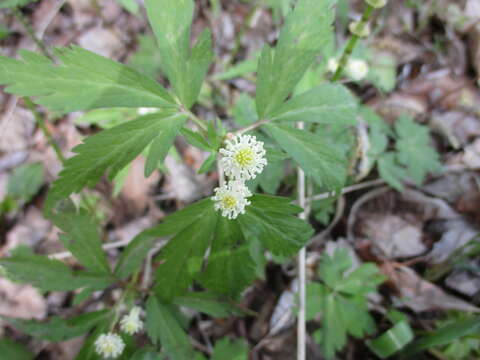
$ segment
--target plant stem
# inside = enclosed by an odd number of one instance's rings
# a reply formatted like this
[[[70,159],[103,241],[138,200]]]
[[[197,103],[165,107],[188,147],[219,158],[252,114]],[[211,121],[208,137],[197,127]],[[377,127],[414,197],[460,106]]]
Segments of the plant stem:
[[[32,27],[21,11],[16,7],[12,9],[13,13],[16,18],[22,25],[26,31],[28,35],[34,42],[42,53],[44,55],[50,59],[53,60],[53,58],[46,46],[36,35]]]
[[[261,119],[263,120],[258,120],[258,121],[248,126],[238,130],[233,133],[236,135],[240,135],[249,131],[251,131],[261,126],[270,122],[272,120],[266,119]]]
[[[302,247],[298,256],[298,297],[299,301],[298,308],[297,331],[297,360],[306,360],[306,322],[305,317],[306,295],[306,248]],[[306,204],[305,173],[299,166],[297,169],[297,186],[299,206],[303,208],[303,212],[298,215],[301,219],[306,220],[307,216]],[[297,124],[297,129],[304,129],[304,123],[302,122]]]
[[[338,81],[342,75],[345,68],[347,64],[349,58],[353,52],[357,42],[358,42],[359,36],[353,33],[345,49],[339,62],[338,68],[333,76],[331,81],[334,82]],[[363,13],[362,17],[358,26],[358,30],[361,32],[367,24],[374,9],[371,5],[367,5]]]
[[[46,137],[48,142],[55,152],[59,161],[64,164],[65,158],[61,151],[60,147],[54,140],[52,135],[48,129],[45,121],[42,115],[37,111],[36,106],[28,97],[24,97],[24,102],[27,107],[33,114],[38,125]]]

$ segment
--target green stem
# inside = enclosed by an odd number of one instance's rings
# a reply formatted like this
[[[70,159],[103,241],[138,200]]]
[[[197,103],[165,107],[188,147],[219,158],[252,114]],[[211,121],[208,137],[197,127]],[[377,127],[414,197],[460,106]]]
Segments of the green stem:
[[[125,290],[121,297],[115,306],[114,315],[113,319],[110,326],[110,332],[113,332],[115,326],[119,319],[120,318],[121,308],[127,297],[134,289],[140,273],[140,269],[138,269],[134,274],[132,277]]]
[[[357,42],[358,42],[359,36],[353,33],[345,49],[339,62],[338,68],[332,78],[332,82],[338,81],[342,75],[348,61],[355,47]],[[367,24],[374,9],[371,5],[367,5],[366,9],[365,9],[359,24],[358,27],[358,31],[362,32],[364,28]]]
[[[28,97],[23,97],[26,106],[33,114],[38,125],[44,134],[47,139],[48,143],[51,145],[55,152],[59,161],[63,164],[66,160],[60,149],[59,145],[54,140],[52,135],[48,129],[45,121],[42,115],[37,111],[36,106]]]
[[[35,32],[30,24],[21,11],[17,8],[13,8],[12,10],[14,15],[16,18],[22,25],[26,31],[28,35],[34,42],[42,53],[44,55],[50,59],[53,60],[52,56],[49,52],[45,44],[36,36]]]

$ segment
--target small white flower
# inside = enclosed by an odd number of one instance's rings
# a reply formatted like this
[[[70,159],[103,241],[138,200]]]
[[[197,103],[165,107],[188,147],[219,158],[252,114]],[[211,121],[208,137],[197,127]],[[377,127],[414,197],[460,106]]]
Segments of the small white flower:
[[[368,64],[363,60],[359,59],[350,59],[347,64],[346,69],[346,71],[349,77],[356,81],[360,81],[364,79],[367,75],[369,70]]]
[[[245,214],[245,206],[250,205],[250,202],[246,198],[253,195],[251,193],[242,181],[230,181],[219,188],[214,189],[215,195],[211,199],[216,202],[214,206],[216,211],[221,210],[223,217],[227,217],[229,219],[235,219],[240,214]]]
[[[337,60],[335,58],[331,58],[328,60],[327,67],[327,71],[329,71],[331,73],[335,73],[337,70],[339,65]]]
[[[139,332],[143,327],[143,323],[140,318],[141,311],[140,307],[134,306],[128,314],[124,316],[120,322],[120,327],[122,331],[130,335],[133,335]]]
[[[233,180],[247,180],[255,178],[257,174],[262,172],[265,165],[267,165],[267,161],[265,157],[266,152],[261,141],[257,141],[255,136],[247,135],[238,135],[226,141],[226,146],[219,151],[223,156],[221,160],[220,160],[225,172],[225,174]]]
[[[121,355],[125,347],[125,344],[120,336],[116,334],[112,333],[106,333],[108,334],[103,334],[99,336],[95,342],[95,346],[96,352],[100,355],[105,358],[116,358]]]

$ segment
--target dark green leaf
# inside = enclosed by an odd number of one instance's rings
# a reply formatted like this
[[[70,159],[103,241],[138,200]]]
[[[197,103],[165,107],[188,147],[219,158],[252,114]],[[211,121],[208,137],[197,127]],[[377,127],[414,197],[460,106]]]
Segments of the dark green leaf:
[[[396,158],[396,154],[391,152],[383,153],[378,160],[378,169],[381,177],[392,187],[399,191],[403,191],[404,187],[402,182],[406,177],[406,173],[404,168],[399,165]]]
[[[130,359],[131,360],[164,360],[165,356],[154,349],[148,348],[144,349],[142,349],[137,351]]]
[[[0,56],[0,85],[7,85],[6,92],[22,96],[38,96],[37,102],[53,110],[68,111],[85,110],[106,107],[175,107],[175,103],[167,92],[161,85],[131,68],[73,45],[71,48],[58,48],[56,53],[62,65],[55,65],[47,58],[28,51],[22,51],[23,61]]]
[[[29,350],[22,345],[14,342],[6,338],[2,338],[4,339],[0,339],[0,353],[3,359],[8,360],[34,360],[34,355]],[[1,7],[1,2],[0,5]]]
[[[199,133],[195,132],[192,131],[184,127],[185,128],[182,128],[180,132],[182,136],[184,136],[186,141],[191,145],[203,150],[210,151],[212,150],[212,146],[206,141],[204,137],[202,137]]]
[[[233,314],[241,314],[230,302],[223,300],[213,293],[205,292],[190,292],[174,299],[173,303],[177,305],[187,307],[201,312],[217,318],[225,318],[230,316]]]
[[[4,317],[2,317],[4,320],[20,331],[36,338],[53,342],[58,342],[68,340],[82,335],[87,333],[101,321],[107,319],[111,314],[107,309],[94,312],[86,313],[72,318],[66,319],[58,317],[53,317],[47,322],[43,322],[35,320],[28,320]]]
[[[162,251],[161,256],[163,262],[157,269],[155,278],[156,278],[155,292],[163,299],[170,300],[184,292],[192,282],[194,278],[201,269],[206,250],[210,245],[217,220],[217,214],[213,208],[213,201],[209,200],[210,205],[206,208],[201,217],[196,220],[183,230],[179,230],[176,236],[171,239]]]
[[[238,217],[239,224],[246,239],[257,238],[263,245],[267,249],[275,255],[285,256],[289,256],[294,254],[304,246],[313,234],[313,230],[308,223],[293,215],[301,211],[301,208],[290,204],[290,200],[286,198],[268,196],[256,194],[251,199],[251,204],[246,209],[246,213]]]
[[[219,217],[216,228],[214,230],[212,246],[207,266],[201,277],[201,281],[204,286],[209,289],[219,293],[234,297],[238,296],[256,277],[255,264],[253,260],[250,256],[249,248],[246,242],[238,221],[233,221],[223,217]]]
[[[214,167],[217,156],[216,152],[209,155],[209,156],[204,162],[198,171],[199,174],[202,174],[210,171]]]
[[[248,347],[244,342],[240,341],[234,341],[226,337],[216,342],[212,356],[211,360],[248,360]]]
[[[21,7],[38,0],[0,0],[0,9],[11,8],[17,7]]]
[[[179,360],[190,360],[193,356],[193,351],[188,336],[173,315],[169,306],[158,301],[154,296],[150,296],[147,302],[146,307],[147,316],[146,317],[146,331],[152,342],[157,345],[161,343],[163,349],[172,359]]]

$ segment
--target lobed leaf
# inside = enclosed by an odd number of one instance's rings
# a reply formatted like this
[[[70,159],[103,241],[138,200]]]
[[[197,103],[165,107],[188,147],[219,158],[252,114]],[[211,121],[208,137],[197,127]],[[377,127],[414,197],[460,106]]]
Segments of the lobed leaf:
[[[6,85],[5,91],[21,96],[38,96],[37,102],[52,110],[58,110],[67,112],[107,107],[149,107],[172,108],[176,106],[173,100],[166,90],[157,82],[129,67],[76,46],[68,48],[59,48],[55,50],[61,64],[55,65],[47,58],[29,51],[21,51],[23,60],[17,60],[5,57],[0,57],[0,85]]]

